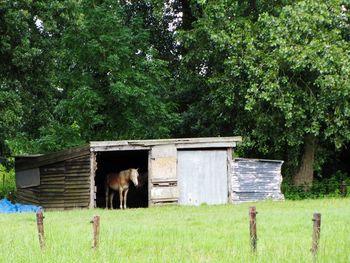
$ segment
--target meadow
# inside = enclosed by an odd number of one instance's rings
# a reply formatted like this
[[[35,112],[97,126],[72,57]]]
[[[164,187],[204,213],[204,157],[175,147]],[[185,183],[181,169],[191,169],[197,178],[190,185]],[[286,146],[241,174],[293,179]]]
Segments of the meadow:
[[[9,214],[0,214],[0,262],[313,262],[310,250],[312,241],[312,217],[314,212],[322,213],[321,236],[318,257],[318,262],[350,262],[350,198],[344,199],[328,199],[274,202],[270,201],[235,205],[229,205],[189,207],[171,206],[142,209],[116,210],[96,210],[44,211],[44,223],[46,247],[42,252],[39,245],[35,213]],[[249,219],[248,210],[251,205],[257,206],[257,230],[258,238],[256,255],[250,254],[249,231]],[[100,244],[97,250],[91,249],[92,231],[91,221],[94,215],[101,215]]]

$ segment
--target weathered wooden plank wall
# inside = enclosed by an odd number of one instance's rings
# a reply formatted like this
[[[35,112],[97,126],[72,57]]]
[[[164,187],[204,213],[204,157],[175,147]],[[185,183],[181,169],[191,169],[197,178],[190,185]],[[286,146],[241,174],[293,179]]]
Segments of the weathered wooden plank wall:
[[[40,167],[40,185],[35,187],[17,188],[17,201],[23,203],[27,203],[39,205],[46,209],[61,209],[84,208],[88,208],[90,203],[90,155],[86,155],[76,158]]]
[[[39,205],[39,198],[40,190],[38,186],[34,187],[22,188],[17,188],[16,195],[16,201],[20,203],[29,204]]]
[[[160,145],[152,147],[151,152],[149,156],[149,174],[150,178],[148,188],[149,201],[148,204],[149,206],[166,204],[170,203],[174,203],[178,201],[179,195],[178,185],[177,178],[177,150],[175,146],[171,144],[169,145]]]
[[[80,208],[88,208],[90,201],[90,154],[88,154],[77,158],[65,161],[65,169],[64,192],[64,205],[65,209]]]
[[[268,199],[277,200],[283,200],[284,196],[281,192],[281,185],[282,181],[281,168],[284,161],[248,159],[238,158],[232,161],[231,168],[232,166],[231,173],[232,201],[235,203],[239,202],[256,201]]]
[[[59,162],[53,164],[44,166],[40,168],[40,183],[39,190],[40,188],[39,201],[40,205],[46,209],[64,209],[64,202],[63,198],[64,194],[65,169],[65,162]]]

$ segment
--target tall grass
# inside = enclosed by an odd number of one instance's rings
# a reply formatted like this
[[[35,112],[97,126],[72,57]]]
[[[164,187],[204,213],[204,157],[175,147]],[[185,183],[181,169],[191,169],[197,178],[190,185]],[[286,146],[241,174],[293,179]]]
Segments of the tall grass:
[[[318,262],[350,262],[350,199],[324,199],[316,200],[273,202],[265,202],[250,204],[214,206],[186,207],[175,206],[138,209],[106,211],[101,209],[52,212],[44,212],[46,247],[44,251],[40,250],[36,226],[35,213],[0,215],[0,262],[311,262],[312,216],[314,212],[322,213],[321,235]],[[256,205],[258,213],[257,218],[258,247],[256,256],[251,255],[249,244],[249,224],[248,207],[252,205]],[[91,249],[92,229],[90,221],[97,213],[101,218],[100,247],[95,251]]]

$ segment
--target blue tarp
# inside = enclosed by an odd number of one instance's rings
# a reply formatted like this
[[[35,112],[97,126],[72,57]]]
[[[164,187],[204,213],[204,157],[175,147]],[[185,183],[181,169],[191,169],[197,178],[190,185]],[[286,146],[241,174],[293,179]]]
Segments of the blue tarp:
[[[0,200],[0,213],[13,213],[32,212],[36,212],[43,209],[41,208],[43,207],[32,205],[27,205],[18,203],[16,204],[12,204],[7,198]]]

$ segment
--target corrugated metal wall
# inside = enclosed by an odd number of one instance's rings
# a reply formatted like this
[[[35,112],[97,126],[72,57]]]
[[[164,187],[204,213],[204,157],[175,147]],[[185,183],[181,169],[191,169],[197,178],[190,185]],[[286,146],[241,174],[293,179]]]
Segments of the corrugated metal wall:
[[[180,195],[179,200],[179,204],[190,205],[199,205],[203,203],[210,204],[224,204],[228,202],[227,165],[227,149],[223,150],[192,150],[178,151],[178,182]]]
[[[238,158],[232,161],[231,169],[232,201],[237,203],[238,202],[256,201],[268,199],[277,200],[283,200],[284,196],[281,192],[281,185],[282,181],[281,168],[284,161],[248,159]]]

